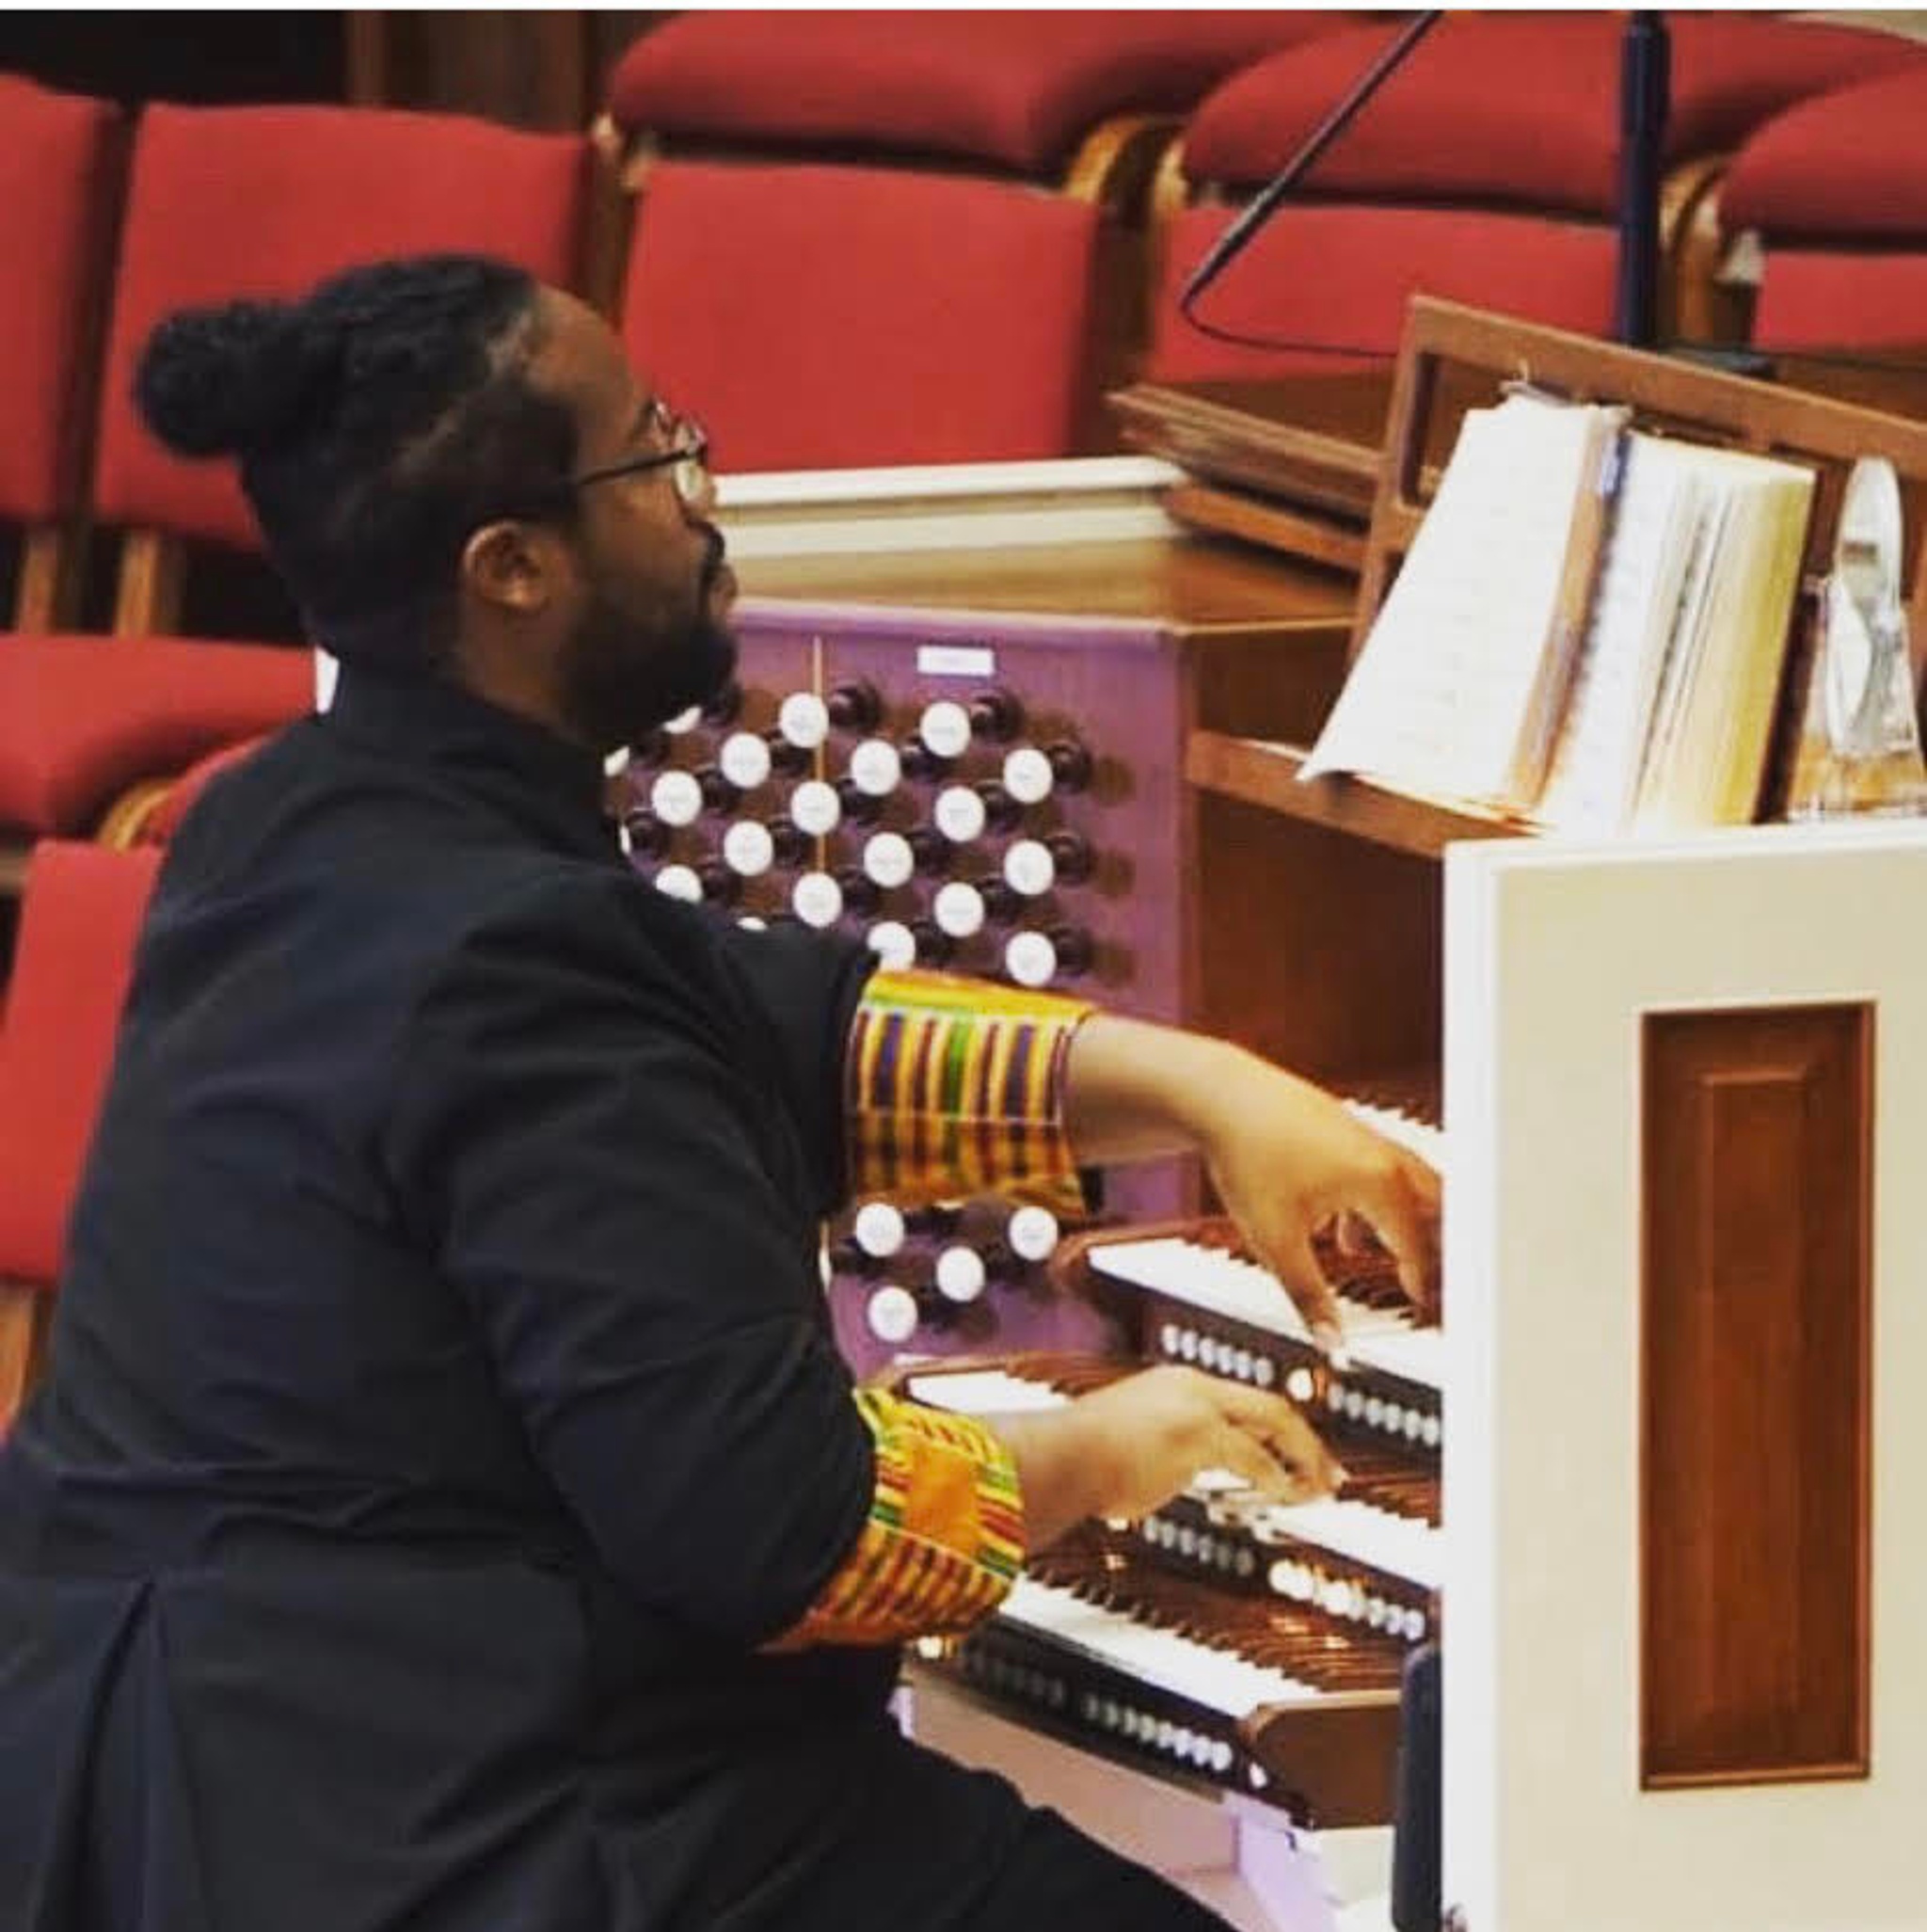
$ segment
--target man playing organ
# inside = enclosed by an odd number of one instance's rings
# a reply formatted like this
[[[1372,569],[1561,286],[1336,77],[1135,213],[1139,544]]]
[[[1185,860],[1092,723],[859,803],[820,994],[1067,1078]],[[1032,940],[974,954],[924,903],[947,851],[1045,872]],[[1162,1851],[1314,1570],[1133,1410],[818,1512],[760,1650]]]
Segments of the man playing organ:
[[[756,933],[640,885],[603,814],[602,760],[727,679],[730,593],[700,433],[638,383],[609,329],[577,302],[487,260],[433,257],[352,270],[300,301],[186,312],[156,331],[138,376],[149,422],[177,452],[235,457],[271,554],[342,674],[335,704],[215,778],[182,826],[156,892],[72,1238],[47,1377],[0,1454],[0,1876],[24,1932],[151,1925],[321,1932],[852,1927],[1202,1926],[1218,1922],[1161,1880],[900,1735],[887,1713],[901,1640],[979,1623],[1009,1592],[1026,1557],[1086,1517],[1150,1512],[1213,1469],[1282,1504],[1327,1493],[1341,1472],[1286,1396],[1175,1365],[1131,1376],[1051,1410],[985,1423],[852,1384],[821,1307],[818,1226],[852,1192],[915,1203],[988,1188],[1047,1201],[1085,1164],[1195,1152],[1250,1244],[1328,1332],[1333,1310],[1312,1241],[1333,1224],[1370,1223],[1422,1310],[1437,1298],[1437,1178],[1314,1088],[1225,1044],[1109,1015],[1051,995],[884,969],[864,947],[792,922]]]

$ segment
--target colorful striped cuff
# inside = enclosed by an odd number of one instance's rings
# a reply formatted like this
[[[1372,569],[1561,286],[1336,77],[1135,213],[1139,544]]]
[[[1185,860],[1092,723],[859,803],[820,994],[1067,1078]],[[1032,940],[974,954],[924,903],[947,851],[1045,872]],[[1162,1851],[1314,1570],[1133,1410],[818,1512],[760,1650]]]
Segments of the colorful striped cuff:
[[[777,1652],[821,1644],[886,1644],[968,1628],[991,1613],[1007,1594],[1022,1564],[1024,1518],[1014,1462],[999,1437],[973,1418],[923,1409],[880,1390],[859,1388],[853,1397],[875,1443],[875,1490],[868,1517],[853,1549],[798,1623],[766,1648]]]
[[[845,1061],[850,1193],[909,1204],[993,1193],[1076,1214],[1084,1204],[1063,1123],[1064,1071],[1072,1038],[1091,1006],[1062,997],[932,972],[874,973],[858,1007]]]

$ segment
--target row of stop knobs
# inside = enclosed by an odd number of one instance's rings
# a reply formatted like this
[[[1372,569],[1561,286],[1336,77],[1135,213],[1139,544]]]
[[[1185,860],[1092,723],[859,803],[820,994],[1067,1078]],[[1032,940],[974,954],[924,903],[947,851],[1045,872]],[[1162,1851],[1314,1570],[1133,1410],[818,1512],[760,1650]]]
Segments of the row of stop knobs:
[[[852,918],[874,920],[868,941],[888,965],[944,964],[992,923],[1014,924],[1057,887],[1089,879],[1095,858],[1081,834],[1061,829],[1011,841],[995,873],[947,882],[934,894],[926,918],[877,918],[884,897],[922,876],[943,876],[984,835],[1018,825],[1026,807],[1090,784],[1092,761],[1084,747],[1065,740],[1040,747],[1019,744],[1004,753],[1001,780],[948,783],[939,790],[929,825],[870,831],[854,864],[804,870],[789,889],[789,911],[807,924],[827,928]],[[724,835],[720,860],[663,863],[653,876],[660,889],[686,900],[735,904],[748,884],[777,869],[807,865],[817,841],[875,823],[905,776],[941,776],[979,739],[1004,742],[1022,726],[1022,707],[1009,693],[986,690],[965,704],[945,698],[923,708],[916,738],[900,747],[881,737],[867,737],[851,751],[847,775],[835,781],[810,776],[794,785],[782,817],[736,819]],[[828,695],[794,692],[782,701],[774,732],[732,731],[710,764],[659,771],[649,781],[645,803],[627,815],[627,839],[633,854],[664,857],[677,832],[696,824],[707,812],[727,814],[779,770],[801,772],[813,764],[833,726],[866,731],[882,720],[882,702],[868,685],[845,685]],[[1089,934],[1065,925],[1013,933],[1003,946],[1005,970],[1021,984],[1040,985],[1089,970],[1095,953]],[[704,722],[726,723],[740,712],[741,694],[731,691],[714,705],[681,715],[638,753],[645,762],[665,757],[672,740]]]
[[[981,1301],[995,1269],[1043,1263],[1058,1244],[1061,1232],[1056,1217],[1041,1206],[1026,1205],[1011,1209],[1000,1237],[979,1243],[943,1237],[957,1233],[954,1210],[926,1209],[906,1214],[888,1203],[871,1201],[856,1210],[848,1237],[832,1246],[828,1259],[836,1273],[868,1281],[865,1321],[877,1339],[896,1346],[908,1340],[925,1320],[949,1320]],[[906,1253],[913,1232],[939,1234],[929,1287],[920,1291],[904,1284]]]

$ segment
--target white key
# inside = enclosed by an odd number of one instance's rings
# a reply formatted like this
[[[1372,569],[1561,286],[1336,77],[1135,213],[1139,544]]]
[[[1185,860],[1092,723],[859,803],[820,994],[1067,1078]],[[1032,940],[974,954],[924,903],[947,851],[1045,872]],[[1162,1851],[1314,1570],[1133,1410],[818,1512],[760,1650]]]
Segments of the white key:
[[[999,1413],[1042,1413],[1064,1407],[1070,1398],[1043,1382],[1029,1381],[995,1369],[925,1373],[910,1377],[904,1385],[911,1398],[931,1407],[968,1415],[986,1416]]]
[[[1090,1252],[1092,1270],[1288,1338],[1309,1343],[1309,1331],[1282,1284],[1265,1269],[1222,1251],[1171,1237],[1151,1240],[1102,1244]],[[1339,1306],[1346,1354],[1352,1363],[1399,1376],[1427,1389],[1442,1389],[1443,1342],[1441,1331],[1417,1329],[1404,1308],[1379,1309],[1340,1296]]]
[[[1089,1604],[1070,1591],[1021,1576],[997,1612],[1000,1621],[1033,1633],[1139,1680],[1204,1706],[1234,1720],[1244,1717],[1261,1703],[1314,1700],[1321,1695],[1313,1687],[1276,1669],[1255,1665],[1234,1653],[1137,1621],[1123,1614]]]
[[[1213,1512],[1246,1528],[1255,1540],[1271,1544],[1290,1539],[1372,1567],[1429,1591],[1442,1586],[1444,1546],[1441,1532],[1420,1518],[1401,1516],[1353,1498],[1327,1498],[1291,1505],[1222,1501]]]

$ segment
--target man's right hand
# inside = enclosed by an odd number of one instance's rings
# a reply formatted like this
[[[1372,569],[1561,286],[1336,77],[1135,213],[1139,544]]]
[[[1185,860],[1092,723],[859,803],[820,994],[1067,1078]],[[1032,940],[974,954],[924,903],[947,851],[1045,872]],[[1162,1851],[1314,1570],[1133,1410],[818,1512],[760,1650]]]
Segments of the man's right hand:
[[[1294,1405],[1282,1397],[1173,1365],[1139,1373],[1052,1412],[986,1419],[1009,1445],[1017,1463],[1029,1549],[1042,1548],[1088,1517],[1136,1517],[1155,1509],[1188,1487],[1203,1470],[1230,1471],[1268,1500],[1291,1504],[1331,1493],[1345,1474]]]

